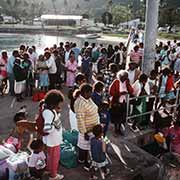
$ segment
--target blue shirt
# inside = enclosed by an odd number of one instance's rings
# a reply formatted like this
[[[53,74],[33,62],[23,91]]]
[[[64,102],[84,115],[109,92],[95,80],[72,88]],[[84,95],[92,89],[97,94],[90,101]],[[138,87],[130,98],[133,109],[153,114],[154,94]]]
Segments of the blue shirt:
[[[75,58],[77,62],[78,58],[78,57],[81,51],[80,50],[78,47],[74,47],[76,48],[72,48],[72,50],[75,54]]]
[[[93,92],[91,97],[94,102],[98,107],[102,104],[102,99],[103,101],[102,97],[103,99],[102,95],[101,95],[94,91],[95,92]]]
[[[7,65],[7,71],[9,74],[13,74],[13,70],[15,59],[14,55],[13,57],[12,55],[8,60]]]

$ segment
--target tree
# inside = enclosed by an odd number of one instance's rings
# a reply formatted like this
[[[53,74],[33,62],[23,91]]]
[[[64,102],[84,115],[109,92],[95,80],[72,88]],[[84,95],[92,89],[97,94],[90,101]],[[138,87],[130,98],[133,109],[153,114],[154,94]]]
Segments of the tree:
[[[124,22],[128,21],[131,17],[131,13],[129,8],[128,6],[118,5],[113,5],[112,10],[112,14],[113,18],[112,23],[117,26],[119,24],[123,22]]]
[[[178,0],[161,0],[160,5],[161,8],[160,9],[159,22],[160,26],[167,26],[165,25],[171,26],[171,27],[175,25],[179,25],[180,23],[180,12],[178,10],[180,7],[180,1]]]

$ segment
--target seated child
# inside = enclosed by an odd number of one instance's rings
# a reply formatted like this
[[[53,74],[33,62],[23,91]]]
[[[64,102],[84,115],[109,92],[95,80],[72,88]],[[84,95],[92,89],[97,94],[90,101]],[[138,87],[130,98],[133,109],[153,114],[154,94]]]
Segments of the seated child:
[[[103,129],[101,125],[96,125],[93,129],[93,133],[95,137],[94,136],[91,140],[91,147],[92,163],[91,175],[91,179],[95,179],[97,178],[94,174],[94,167],[100,168],[102,171],[102,175],[105,176],[109,174],[109,169],[107,169],[107,167],[108,161],[106,157],[106,144],[103,140]]]
[[[105,137],[106,136],[106,132],[107,133],[110,120],[110,117],[109,106],[108,102],[104,101],[101,106],[100,108],[99,106],[99,110],[100,122],[104,127],[103,133]]]
[[[33,151],[31,155],[30,156],[28,164],[30,172],[31,177],[38,178],[42,178],[43,174],[45,170],[46,164],[46,157],[44,151],[43,153],[43,148],[44,146],[42,140],[38,139],[37,140],[33,140],[30,146],[30,147]]]
[[[8,148],[9,149],[15,153],[16,153],[21,149],[22,143],[22,136],[25,130],[23,126],[19,125],[17,125],[18,122],[22,120],[26,119],[25,113],[23,112],[19,112],[17,113],[16,113],[14,117],[14,121],[16,124],[16,126],[12,131],[9,136],[5,141],[4,143],[4,147]]]

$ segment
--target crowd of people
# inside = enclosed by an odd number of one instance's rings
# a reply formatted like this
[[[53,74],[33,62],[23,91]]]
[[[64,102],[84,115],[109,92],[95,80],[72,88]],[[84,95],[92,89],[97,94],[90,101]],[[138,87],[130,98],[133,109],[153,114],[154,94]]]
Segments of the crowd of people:
[[[172,126],[173,118],[165,125],[159,122],[159,118],[164,113],[166,117],[173,117],[178,121],[180,117],[178,113],[174,113],[174,108],[168,106],[177,103],[178,89],[180,86],[180,43],[175,40],[157,44],[156,49],[156,55],[154,58],[154,68],[149,75],[143,73],[141,70],[143,55],[143,43],[134,38],[134,46],[130,53],[127,51],[127,47],[122,43],[113,47],[113,44],[106,47],[92,43],[85,42],[83,48],[78,48],[75,42],[70,42],[62,43],[44,49],[44,54],[37,54],[35,46],[29,47],[21,45],[19,49],[13,51],[9,58],[7,51],[2,51],[0,62],[0,76],[2,81],[6,84],[8,79],[10,88],[9,92],[11,96],[16,96],[18,102],[22,101],[25,96],[33,96],[33,91],[37,88],[46,93],[45,99],[40,108],[40,114],[44,122],[42,130],[41,138],[33,141],[30,147],[34,152],[29,164],[30,168],[30,173],[35,177],[40,177],[42,169],[46,168],[50,175],[51,179],[62,179],[64,175],[58,175],[58,165],[60,157],[60,145],[62,141],[62,123],[60,119],[61,104],[64,102],[64,96],[59,90],[65,86],[69,88],[67,95],[70,100],[70,110],[72,115],[70,118],[71,129],[76,128],[79,132],[78,142],[79,154],[79,163],[83,163],[86,170],[92,170],[91,165],[102,168],[105,175],[108,175],[106,152],[106,145],[103,139],[108,133],[110,123],[114,123],[114,136],[124,135],[128,123],[132,132],[138,132],[141,130],[154,125],[158,134],[161,130]],[[38,170],[34,162],[38,155],[43,159],[47,158],[46,165]],[[42,151],[42,145],[46,144],[46,158]],[[15,122],[18,127],[18,131],[26,125]],[[127,119],[127,114],[132,115],[138,115],[140,116]],[[140,114],[160,109],[154,113],[150,113],[145,115]],[[89,151],[91,151],[92,163],[89,163]],[[178,144],[174,145],[175,149],[180,147],[179,140]],[[91,171],[91,178],[95,179],[93,171]],[[180,138],[179,133],[174,135]],[[154,121],[150,120],[153,115]],[[162,113],[159,112],[163,106]],[[133,98],[130,101],[127,97]],[[20,131],[19,136],[22,136]],[[176,143],[178,141],[171,141]]]

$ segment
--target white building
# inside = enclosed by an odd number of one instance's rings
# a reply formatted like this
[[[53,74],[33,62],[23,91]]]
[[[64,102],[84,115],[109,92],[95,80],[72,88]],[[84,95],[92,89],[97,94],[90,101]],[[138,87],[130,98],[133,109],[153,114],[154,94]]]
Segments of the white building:
[[[66,15],[42,15],[41,18],[42,23],[45,25],[68,25],[73,26],[71,25],[76,26],[74,25],[79,26],[81,25],[81,22],[83,18],[83,16]]]

